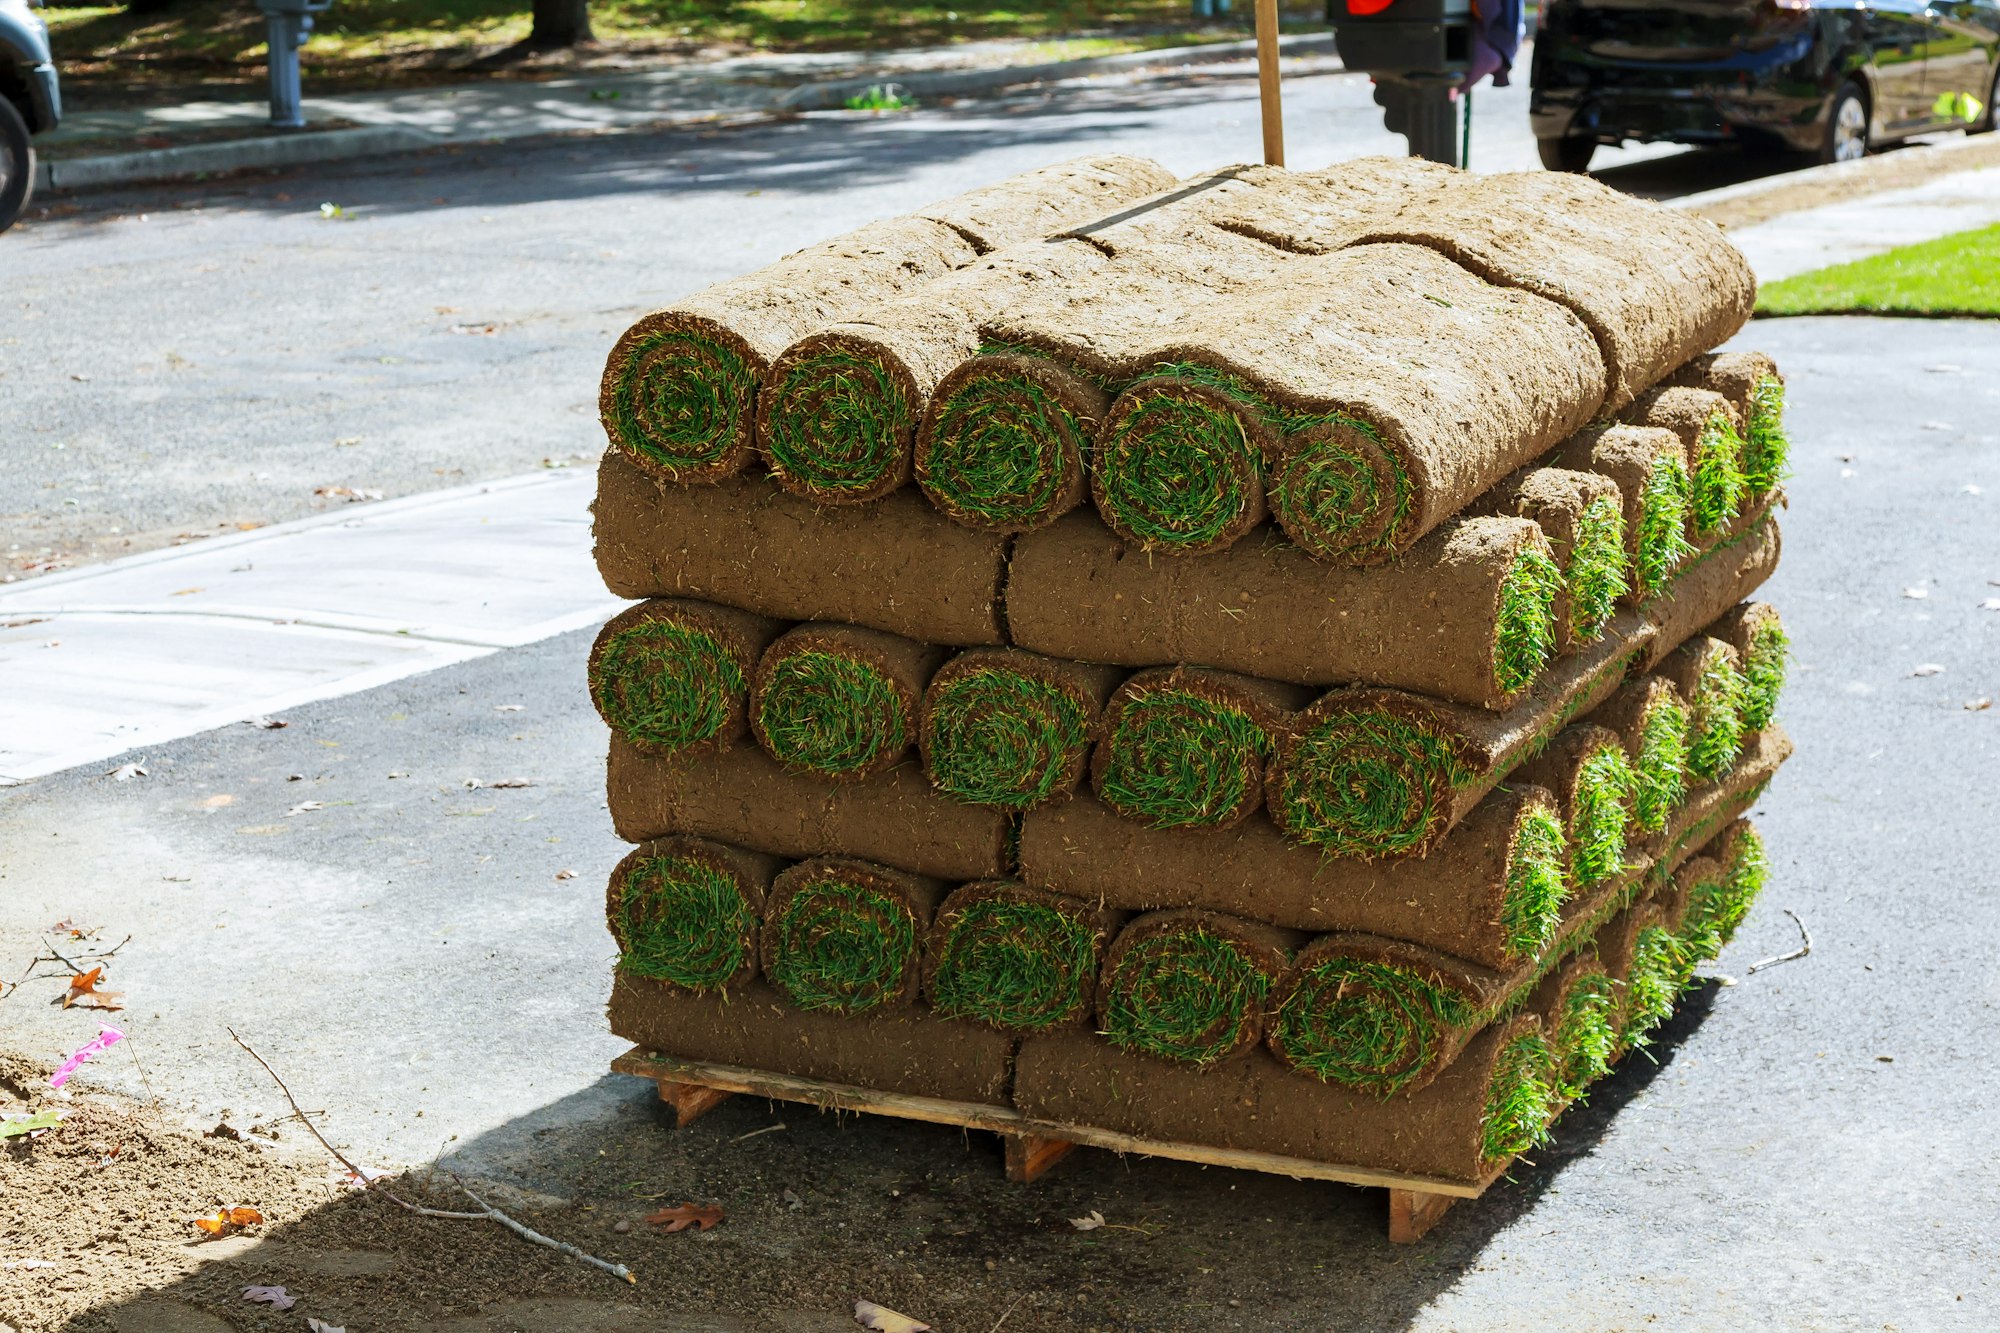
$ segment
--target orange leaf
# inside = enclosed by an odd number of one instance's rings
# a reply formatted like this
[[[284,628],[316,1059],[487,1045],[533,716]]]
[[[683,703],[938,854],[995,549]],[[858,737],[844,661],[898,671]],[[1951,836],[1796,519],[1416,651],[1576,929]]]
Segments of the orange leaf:
[[[100,965],[86,973],[72,975],[69,989],[63,1000],[63,1007],[67,1008],[84,1002],[83,1007],[113,1011],[122,1010],[122,1005],[118,1002],[123,993],[97,991],[96,987],[102,978],[103,969]]]
[[[647,1216],[646,1221],[653,1226],[662,1227],[669,1233],[679,1232],[692,1225],[705,1232],[725,1219],[724,1209],[716,1205],[699,1205],[688,1203],[676,1207],[663,1209]]]
[[[261,1224],[265,1219],[256,1208],[245,1206],[218,1209],[214,1216],[194,1219],[194,1225],[210,1235],[218,1236],[230,1234],[242,1228]]]

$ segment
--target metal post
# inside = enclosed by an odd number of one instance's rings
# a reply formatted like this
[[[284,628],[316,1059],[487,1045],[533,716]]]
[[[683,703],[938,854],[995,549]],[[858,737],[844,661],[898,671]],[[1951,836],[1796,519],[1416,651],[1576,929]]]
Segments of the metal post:
[[[1373,99],[1385,109],[1385,125],[1390,131],[1404,135],[1409,143],[1409,155],[1453,166],[1461,166],[1458,127],[1458,105],[1449,94],[1457,79],[1430,79],[1420,82],[1378,76]]]
[[[304,126],[300,67],[298,49],[304,42],[312,19],[302,13],[275,12],[267,10],[268,81],[271,124],[276,127],[299,128]]]

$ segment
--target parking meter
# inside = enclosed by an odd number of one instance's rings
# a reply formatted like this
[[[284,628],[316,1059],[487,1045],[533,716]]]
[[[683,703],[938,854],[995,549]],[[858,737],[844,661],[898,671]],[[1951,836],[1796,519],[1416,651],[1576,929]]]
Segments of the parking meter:
[[[271,125],[287,128],[303,127],[301,80],[298,52],[312,32],[314,15],[326,12],[332,0],[257,0],[267,24],[269,98]]]
[[[1384,108],[1385,127],[1408,138],[1411,156],[1459,166],[1458,108],[1450,93],[1463,80],[1470,65],[1472,13],[1469,0],[1327,0],[1327,18],[1335,27],[1336,48],[1346,69],[1368,72],[1374,80],[1374,100]]]

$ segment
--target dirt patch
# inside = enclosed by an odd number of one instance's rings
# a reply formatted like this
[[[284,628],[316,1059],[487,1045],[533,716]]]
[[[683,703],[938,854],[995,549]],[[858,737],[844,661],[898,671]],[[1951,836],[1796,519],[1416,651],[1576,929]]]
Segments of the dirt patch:
[[[1893,190],[1914,187],[1951,174],[2000,166],[2000,139],[1988,139],[1974,146],[1941,148],[1913,147],[1844,165],[1838,170],[1795,182],[1785,178],[1768,190],[1723,200],[1691,210],[1727,229],[1747,228],[1779,216]]]

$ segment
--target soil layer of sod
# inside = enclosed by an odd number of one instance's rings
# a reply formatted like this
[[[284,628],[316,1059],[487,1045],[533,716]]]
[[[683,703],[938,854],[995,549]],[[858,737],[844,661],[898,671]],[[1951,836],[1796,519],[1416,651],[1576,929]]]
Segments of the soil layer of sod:
[[[1743,470],[1742,417],[1724,396],[1704,389],[1668,386],[1650,389],[1627,408],[1622,419],[1629,424],[1669,429],[1679,437],[1687,451],[1689,475],[1688,514],[1690,540],[1701,545],[1713,539],[1741,513],[1748,489]]]
[[[1727,614],[1731,608],[1753,595],[1777,569],[1783,543],[1775,513],[1745,515],[1732,538],[1702,553],[1682,569],[1662,595],[1642,608],[1657,630],[1649,648],[1645,668],[1649,669],[1690,637]]]
[[[927,942],[925,992],[936,1013],[1008,1030],[1033,1031],[1088,1024],[1094,1012],[1098,977],[1105,946],[1122,922],[1121,915],[1090,903],[1010,881],[984,881],[959,886],[938,908]]]
[[[757,924],[782,860],[699,838],[669,837],[646,842],[619,861],[607,888],[607,923],[619,947],[618,969],[623,974],[696,993],[727,990],[748,982],[758,971]]]
[[[1250,675],[1322,686],[1360,682],[1390,686],[1487,709],[1506,708],[1521,695],[1553,653],[1553,605],[1559,578],[1540,530],[1527,520],[1489,517],[1452,521],[1394,563],[1360,570],[1321,563],[1265,527],[1221,553],[1188,559],[1153,558],[1111,532],[1092,514],[1077,513],[1015,540],[1006,593],[1008,623],[1017,645],[1058,657],[1139,667],[1195,662]]]
[[[759,270],[723,282],[640,319],[618,340],[608,359],[600,390],[600,417],[616,449],[669,481],[710,481],[742,470],[753,442],[756,395],[771,362],[795,341],[821,326],[859,317],[887,300],[973,262],[979,255],[1087,221],[1163,187],[1172,177],[1152,162],[1108,153],[1032,170],[807,248]]]
[[[815,857],[779,873],[767,897],[759,950],[763,976],[791,1003],[801,1008],[850,1014],[913,1003],[922,985],[922,939],[948,887],[940,881],[849,858]]]
[[[880,1008],[856,1015],[799,1009],[763,982],[753,982],[727,995],[692,996],[621,975],[614,984],[608,1011],[610,1032],[651,1052],[679,1059],[762,1070],[883,1091],[995,1106],[1006,1106],[1014,1038],[1000,1031],[940,1019],[920,1007]]]
[[[1535,521],[1549,541],[1551,553],[1564,578],[1555,605],[1558,651],[1569,652],[1597,639],[1630,586],[1623,499],[1617,482],[1599,473],[1531,465],[1508,475],[1470,507],[1471,514],[1501,514]]]
[[[1624,602],[1636,605],[1659,594],[1694,550],[1688,535],[1689,484],[1686,449],[1676,434],[1663,428],[1628,426],[1590,427],[1564,442],[1542,461],[1555,467],[1604,475],[1620,487],[1630,573]]]
[[[1539,788],[1512,785],[1491,794],[1425,857],[1386,862],[1331,857],[1289,841],[1261,814],[1223,835],[1204,829],[1155,829],[1119,816],[1088,795],[1025,816],[1020,833],[1021,876],[1074,897],[1129,911],[1199,907],[1311,932],[1356,931],[1407,940],[1499,970],[1536,953],[1553,937],[1569,894],[1564,837],[1551,795]]]
[[[880,774],[903,759],[915,743],[921,694],[947,651],[879,631],[826,623],[796,626],[771,644],[755,667],[748,713],[758,743],[790,771],[815,774],[837,781],[854,781]]]
[[[829,620],[872,628],[928,643],[964,646],[1004,643],[1000,598],[1007,539],[964,527],[940,515],[914,491],[897,492],[866,508],[826,508],[785,493],[761,478],[737,477],[705,487],[661,486],[612,450],[600,465],[594,529],[596,563],[613,595],[630,598],[673,596],[701,598],[789,621]]]
[[[1135,673],[1114,692],[1105,708],[1091,762],[1091,785],[1097,796],[1118,813],[1156,828],[1222,829],[1238,826],[1262,807],[1265,767],[1275,751],[1275,738],[1288,715],[1311,701],[1311,689],[1201,668],[1169,667]]]
[[[925,769],[937,790],[960,801],[1022,811],[1071,793],[1082,785],[1101,713],[1123,673],[1112,667],[1065,661],[1015,649],[972,649],[953,658],[935,673],[923,700],[919,738]]]
[[[1012,859],[1012,835],[1007,814],[997,809],[966,804],[937,793],[916,766],[908,763],[864,780],[837,784],[815,776],[791,774],[756,746],[738,746],[716,756],[685,762],[650,757],[613,737],[607,772],[608,805],[615,830],[623,840],[635,843],[674,833],[705,837],[796,860],[819,855],[850,856],[948,880],[974,879],[1008,873]]]
[[[1207,1065],[1253,1048],[1261,1039],[1268,995],[1304,938],[1298,934],[1234,916],[1196,909],[1175,909],[1138,915],[1121,930],[1106,952],[1097,993],[1097,1030],[1116,1047],[1175,1061]]]
[[[748,688],[760,655],[784,627],[781,622],[730,608],[678,598],[661,598],[628,609],[608,621],[595,639],[588,661],[588,687],[593,704],[608,726],[631,743],[652,753],[693,755],[724,747],[744,737]]]

